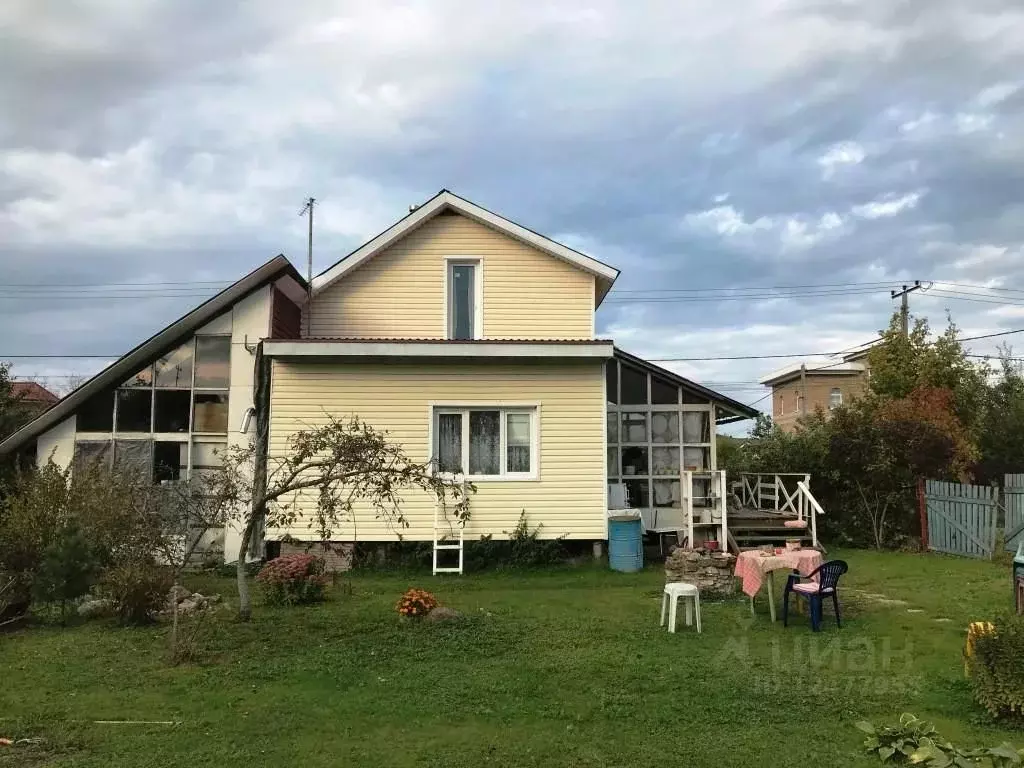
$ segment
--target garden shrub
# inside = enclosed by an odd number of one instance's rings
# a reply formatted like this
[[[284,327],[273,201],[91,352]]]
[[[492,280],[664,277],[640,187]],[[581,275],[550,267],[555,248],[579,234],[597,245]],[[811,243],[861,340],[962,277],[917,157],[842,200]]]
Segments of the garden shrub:
[[[421,618],[425,616],[438,606],[438,601],[432,593],[421,589],[411,588],[405,592],[396,604],[396,611],[404,617]]]
[[[975,639],[973,653],[968,659],[967,667],[975,699],[994,717],[1011,721],[1018,725],[1024,725],[1024,617],[1006,616],[995,621],[995,632],[978,635]]]
[[[324,572],[324,563],[323,559],[310,554],[301,553],[281,556],[266,563],[256,576],[256,581],[262,586],[265,603],[272,605],[291,605],[315,603],[324,600],[327,581]]]
[[[522,511],[516,526],[511,532],[505,531],[509,538],[505,540],[497,540],[488,535],[482,536],[479,541],[465,543],[466,570],[481,570],[493,568],[525,568],[559,564],[565,562],[568,556],[564,536],[552,539],[540,539],[543,524],[531,528],[525,511]]]
[[[126,559],[106,569],[101,578],[99,588],[102,594],[114,601],[119,619],[123,624],[144,624],[152,620],[153,614],[161,610],[165,605],[169,591],[174,581],[173,573],[171,569],[149,558]]]
[[[988,766],[992,768],[1003,768],[1021,765],[1024,752],[1007,743],[994,747],[966,749],[954,745],[941,737],[932,724],[905,712],[896,725],[876,726],[866,721],[856,722],[856,727],[867,735],[863,745],[868,754],[876,755],[881,762],[898,765],[906,764],[928,766],[932,768],[946,768],[950,766]]]
[[[93,585],[99,572],[100,565],[95,551],[76,524],[70,523],[58,531],[56,536],[43,553],[33,584],[33,595],[38,602],[59,604],[62,623],[65,618],[68,602],[86,594]]]

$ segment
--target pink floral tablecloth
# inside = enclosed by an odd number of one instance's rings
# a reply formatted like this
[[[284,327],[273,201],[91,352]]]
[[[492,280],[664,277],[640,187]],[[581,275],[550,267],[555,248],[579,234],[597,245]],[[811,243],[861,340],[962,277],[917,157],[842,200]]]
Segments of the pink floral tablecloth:
[[[808,575],[822,564],[822,554],[815,549],[802,549],[795,551],[786,551],[781,554],[765,556],[758,550],[741,552],[737,558],[734,575],[742,580],[742,591],[750,597],[755,596],[760,589],[768,572],[781,569],[790,570],[796,569],[803,575]]]

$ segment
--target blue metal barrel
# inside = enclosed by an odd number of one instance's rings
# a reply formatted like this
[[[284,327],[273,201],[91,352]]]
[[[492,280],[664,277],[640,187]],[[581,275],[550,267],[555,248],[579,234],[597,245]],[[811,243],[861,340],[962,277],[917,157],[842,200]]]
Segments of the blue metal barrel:
[[[639,516],[609,516],[608,523],[608,545],[609,565],[614,570],[624,572],[633,572],[641,570],[643,566],[643,539],[642,524]]]

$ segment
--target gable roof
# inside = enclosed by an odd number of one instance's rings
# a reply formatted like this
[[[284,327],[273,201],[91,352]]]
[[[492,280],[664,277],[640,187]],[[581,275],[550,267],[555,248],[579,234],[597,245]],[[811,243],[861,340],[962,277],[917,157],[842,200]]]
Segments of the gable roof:
[[[591,274],[597,278],[597,305],[601,302],[619,274],[618,270],[593,258],[544,236],[454,194],[443,188],[431,199],[412,210],[403,218],[313,278],[312,285],[314,294],[322,290],[392,245],[411,231],[447,210],[452,210]]]
[[[291,278],[302,291],[306,290],[306,282],[285,256],[278,255],[197,307],[134,348],[87,381],[38,417],[0,443],[0,455],[17,450],[33,439],[71,414],[89,398],[122,381],[162,353],[177,346],[198,329],[253,292],[266,284],[284,277]]]
[[[721,418],[716,418],[716,423],[723,424],[757,417],[761,413],[756,409],[695,382],[667,369],[626,352],[620,348],[615,347],[614,356],[618,359],[651,373],[667,379],[680,386],[704,397],[713,402],[716,408],[727,411],[732,415]]]
[[[13,396],[27,403],[44,404],[48,406],[57,402],[60,398],[55,394],[35,381],[13,381],[11,384],[11,392]]]

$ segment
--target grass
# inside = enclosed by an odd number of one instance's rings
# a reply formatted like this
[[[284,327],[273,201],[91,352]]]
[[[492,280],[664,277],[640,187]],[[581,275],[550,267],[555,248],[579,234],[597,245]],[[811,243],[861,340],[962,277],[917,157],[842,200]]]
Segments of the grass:
[[[890,721],[906,710],[936,721],[944,736],[973,746],[1024,738],[989,724],[974,704],[962,675],[961,654],[966,624],[1010,608],[1007,569],[987,563],[937,556],[845,551],[851,570],[842,583],[846,621],[839,632],[828,618],[825,632],[813,636],[803,615],[788,629],[770,623],[763,598],[755,621],[744,598],[703,604],[704,634],[682,628],[674,636],[657,627],[662,574],[658,566],[630,576],[591,568],[463,577],[359,574],[320,607],[258,610],[252,623],[238,625],[227,612],[206,625],[201,660],[183,667],[166,665],[166,627],[124,629],[100,621],[72,628],[30,627],[0,637],[0,736],[42,738],[40,745],[0,750],[0,766],[280,766],[544,766],[871,766],[861,754],[855,720]],[[393,612],[397,595],[411,585],[426,587],[468,618],[457,625],[402,623]],[[95,720],[172,720],[180,725],[100,725]],[[195,586],[232,596],[232,581],[206,579]]]

